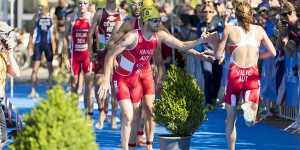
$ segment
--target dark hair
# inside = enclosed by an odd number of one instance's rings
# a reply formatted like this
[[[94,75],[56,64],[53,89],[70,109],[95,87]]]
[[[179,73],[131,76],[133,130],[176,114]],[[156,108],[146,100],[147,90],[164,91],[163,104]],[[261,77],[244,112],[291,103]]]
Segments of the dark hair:
[[[215,13],[215,10],[213,6],[209,5],[204,5],[203,9],[202,7],[202,13],[206,7],[207,8],[208,8],[214,11]]]

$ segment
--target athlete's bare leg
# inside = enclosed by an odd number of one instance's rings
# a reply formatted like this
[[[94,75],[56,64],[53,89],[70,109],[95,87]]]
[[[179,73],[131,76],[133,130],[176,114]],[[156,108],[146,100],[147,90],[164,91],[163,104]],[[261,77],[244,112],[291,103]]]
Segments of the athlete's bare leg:
[[[114,130],[118,130],[118,127],[116,121],[116,114],[118,109],[118,105],[115,94],[113,88],[112,90],[112,94],[111,101],[112,109],[111,124],[111,129]]]
[[[93,112],[93,105],[95,97],[94,91],[93,89],[94,73],[88,73],[84,74],[85,78],[85,84],[84,88],[85,86],[84,95],[84,102],[86,114],[90,116],[90,120],[92,118]]]
[[[129,139],[129,143],[134,144],[136,143],[136,140],[137,136],[140,123],[141,113],[141,108],[142,110],[141,103],[142,102],[137,102],[139,103],[134,103],[132,104],[133,108],[133,118],[130,125],[131,125],[131,130]],[[134,147],[129,147],[130,150],[134,150],[136,148]]]
[[[122,114],[121,130],[121,134],[122,144],[123,150],[127,150],[129,149],[128,145],[129,143],[129,139],[130,137],[130,141],[134,141],[135,144],[135,142],[138,128],[137,128],[140,116],[140,115],[136,114],[141,110],[138,109],[140,105],[140,103],[134,103],[133,105],[130,99],[124,99],[126,100],[121,100],[120,99],[119,104],[121,108]],[[131,136],[132,135],[134,136]]]
[[[50,88],[54,87],[53,86],[53,71],[52,60],[51,62],[47,62],[47,66],[49,75],[48,79],[49,87]]]
[[[73,93],[77,93],[77,88],[78,90],[77,86],[78,82],[78,75],[72,75],[70,76],[70,80],[71,92]]]
[[[39,61],[34,61],[34,65],[33,67],[31,79],[32,83],[32,88],[31,93],[26,97],[30,98],[33,98],[36,94],[36,86],[37,76],[37,72],[41,62]]]
[[[107,113],[108,115],[108,110],[109,100],[109,96],[106,100],[105,98],[104,104],[105,112],[105,118],[104,122],[111,122],[110,118],[109,120]]]
[[[147,141],[148,142],[153,142],[155,127],[155,123],[152,118],[152,110],[155,98],[155,95],[145,95],[144,97],[143,104],[143,108],[145,112],[145,130]],[[152,145],[150,144],[148,145],[147,146],[147,150],[152,150]]]
[[[84,84],[84,73],[82,69],[81,68],[78,76],[78,84],[77,93],[80,94],[82,93],[82,87]]]
[[[103,127],[103,123],[105,119],[106,115],[104,109],[104,104],[105,100],[100,99],[98,93],[98,91],[102,82],[104,81],[104,75],[102,74],[95,74],[95,92],[98,105],[99,113],[99,117],[98,121],[95,126],[96,129],[102,129]],[[110,98],[109,97],[109,94],[108,97],[106,99]]]
[[[237,110],[237,106],[232,106],[226,103],[225,102],[225,107],[227,112],[227,116],[226,129],[226,135],[228,147],[229,150],[233,150],[235,149],[236,135],[236,125],[235,127],[236,122]]]

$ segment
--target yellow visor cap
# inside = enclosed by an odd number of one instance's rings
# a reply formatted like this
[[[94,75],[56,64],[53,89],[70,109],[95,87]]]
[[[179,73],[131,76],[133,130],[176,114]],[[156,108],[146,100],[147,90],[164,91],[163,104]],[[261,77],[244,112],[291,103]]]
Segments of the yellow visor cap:
[[[77,0],[77,4],[79,1],[87,1],[85,2],[89,3],[89,0]]]
[[[140,0],[131,0],[131,2],[133,2],[138,3],[142,1]]]
[[[106,6],[106,0],[97,0],[96,3],[96,9],[103,8],[107,7]]]
[[[144,0],[141,5],[141,10],[140,8],[141,11],[148,7],[155,7],[155,4],[153,0]]]
[[[46,7],[48,7],[48,2],[45,0],[40,0],[38,4],[39,5]]]
[[[143,17],[142,15],[143,19],[143,22],[145,22],[149,20],[150,19],[156,18],[160,18],[160,14],[158,10],[154,7],[148,7],[144,9],[143,12]]]

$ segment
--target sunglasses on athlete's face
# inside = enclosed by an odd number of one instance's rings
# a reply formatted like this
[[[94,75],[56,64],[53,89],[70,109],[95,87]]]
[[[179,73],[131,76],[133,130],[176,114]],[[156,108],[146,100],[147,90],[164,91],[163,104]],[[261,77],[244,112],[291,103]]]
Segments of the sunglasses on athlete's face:
[[[141,6],[143,4],[141,2],[137,3],[135,2],[131,2],[131,5],[134,6]]]
[[[153,23],[158,23],[156,22],[160,23],[161,21],[161,19],[159,18],[155,18],[153,19],[149,19],[149,21],[151,21]]]
[[[287,17],[287,15],[291,16],[292,12],[293,11],[288,11],[290,12],[282,13],[281,16],[283,17]]]
[[[83,5],[81,4],[87,5],[89,3],[86,1],[78,1],[78,5]]]
[[[42,5],[37,6],[43,8],[45,6]]]

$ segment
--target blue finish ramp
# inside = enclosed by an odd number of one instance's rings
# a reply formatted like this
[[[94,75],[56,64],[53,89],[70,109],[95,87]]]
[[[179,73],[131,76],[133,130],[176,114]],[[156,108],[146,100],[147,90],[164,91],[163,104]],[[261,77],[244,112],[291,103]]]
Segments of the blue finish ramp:
[[[237,130],[237,134],[236,149],[251,150],[300,150],[300,136],[294,135],[266,124],[262,123],[258,123],[254,127],[248,128],[245,124],[242,115],[238,115],[236,125]],[[208,120],[203,123],[192,137],[190,149],[192,150],[224,150],[228,149],[227,144],[225,132],[225,127],[226,111],[218,107],[216,110],[207,114]],[[117,145],[120,144],[120,130],[110,130],[110,123],[105,122],[103,130],[95,130],[96,140],[100,150],[121,150],[121,148],[117,148]],[[29,113],[32,107],[36,105],[37,100],[33,99],[28,99],[27,96],[30,92],[31,88],[30,85],[15,85],[14,89],[15,97],[11,99],[12,103],[19,109],[20,113]],[[46,85],[37,85],[37,91],[42,98],[46,89]],[[164,128],[157,126],[155,132],[155,136],[161,134],[167,134],[168,132]],[[94,122],[98,121],[99,113],[95,106],[93,118]],[[154,142],[154,149],[159,149],[158,145],[158,141],[155,137]],[[137,147],[137,150],[144,150],[147,148],[141,147]],[[83,103],[84,102],[80,101],[79,106],[81,108],[83,108]],[[117,116],[119,119],[120,109],[118,109]],[[7,145],[3,150],[8,150]],[[117,123],[120,128],[120,122],[117,122]],[[109,112],[109,118],[112,113]],[[14,129],[8,129],[8,132],[12,130]],[[8,142],[10,143],[13,141],[9,140]]]

